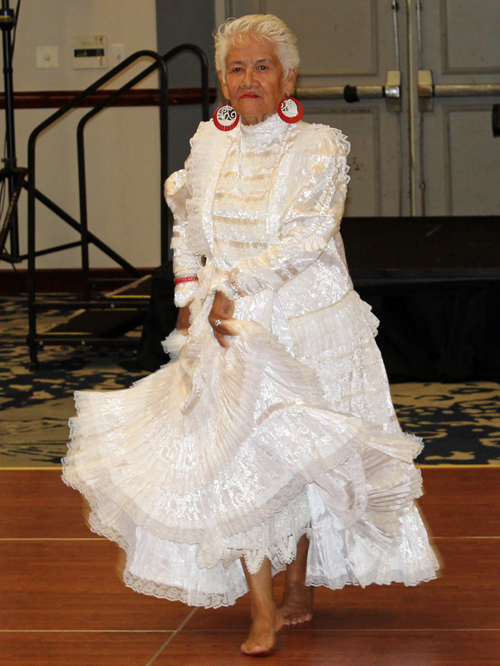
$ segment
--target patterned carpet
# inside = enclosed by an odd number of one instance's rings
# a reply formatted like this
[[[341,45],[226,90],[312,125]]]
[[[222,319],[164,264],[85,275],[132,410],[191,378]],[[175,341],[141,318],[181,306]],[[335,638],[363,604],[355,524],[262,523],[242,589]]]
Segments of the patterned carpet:
[[[134,359],[135,351],[128,349],[96,349],[65,347],[48,347],[40,353],[40,369],[34,373],[28,370],[28,350],[24,343],[27,330],[27,311],[23,297],[2,297],[0,301],[0,388],[0,467],[57,467],[65,452],[68,433],[67,420],[73,413],[73,391],[89,389],[108,390],[124,388],[147,374],[138,368]],[[424,438],[425,446],[418,460],[422,465],[500,465],[500,385],[492,382],[468,382],[463,384],[409,383],[392,385],[391,389],[398,416],[404,429]],[[47,327],[62,316],[60,312],[50,311],[44,315],[41,328]]]

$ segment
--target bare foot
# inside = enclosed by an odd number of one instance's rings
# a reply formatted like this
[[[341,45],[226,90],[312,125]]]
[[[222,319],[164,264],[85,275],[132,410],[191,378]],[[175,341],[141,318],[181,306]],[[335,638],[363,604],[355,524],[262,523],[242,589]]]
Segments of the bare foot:
[[[312,619],[313,600],[314,588],[299,584],[294,584],[286,586],[280,609],[285,625],[292,625],[309,621]]]
[[[256,614],[253,620],[247,640],[241,646],[242,652],[248,655],[262,657],[271,653],[276,643],[276,634],[283,625],[284,621],[280,612],[277,608],[272,614]]]

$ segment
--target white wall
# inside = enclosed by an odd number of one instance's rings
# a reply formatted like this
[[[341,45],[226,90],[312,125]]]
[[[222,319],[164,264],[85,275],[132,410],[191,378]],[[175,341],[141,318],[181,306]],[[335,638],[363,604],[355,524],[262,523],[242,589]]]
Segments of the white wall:
[[[87,179],[90,229],[137,267],[156,266],[160,261],[160,199],[161,195],[158,107],[109,109],[91,121],[86,130]],[[67,90],[82,90],[110,69],[74,70],[71,61],[71,37],[75,35],[106,35],[109,52],[111,44],[125,44],[127,56],[140,49],[156,50],[156,27],[155,0],[30,0],[22,2],[14,58],[14,87],[16,91]],[[78,220],[78,204],[76,150],[76,124],[87,110],[76,110],[39,138],[37,145],[37,187]],[[77,233],[38,203],[37,208],[37,249],[77,240]],[[19,110],[15,111],[18,164],[27,166],[26,148],[28,137],[35,126],[53,113],[55,109]],[[79,248],[37,259],[37,267],[65,268],[78,267],[80,263]],[[36,46],[58,45],[59,49],[59,67],[55,69],[36,69]],[[21,251],[26,251],[26,197],[24,193],[20,208],[20,227]],[[91,267],[117,266],[98,250],[91,248]],[[153,75],[141,85],[145,87],[157,87],[157,76]],[[114,81],[107,87],[116,88],[130,78],[127,72],[119,81]],[[0,136],[5,130],[4,115],[0,112]],[[144,66],[136,66],[134,72],[141,70]],[[3,262],[0,267],[5,269],[9,266]]]

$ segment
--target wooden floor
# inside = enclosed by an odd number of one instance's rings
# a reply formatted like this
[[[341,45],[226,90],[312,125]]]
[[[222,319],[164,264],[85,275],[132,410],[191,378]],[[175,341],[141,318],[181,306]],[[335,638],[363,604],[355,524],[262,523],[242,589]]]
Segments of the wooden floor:
[[[230,608],[207,611],[140,595],[126,588],[117,575],[118,549],[111,543],[90,533],[83,520],[79,495],[61,484],[59,471],[0,470],[0,665],[15,666],[234,666],[256,662],[238,652],[248,623],[248,601],[246,597]],[[500,665],[500,468],[455,468],[423,469],[426,494],[421,503],[444,564],[440,579],[414,588],[372,586],[364,590],[353,586],[340,591],[317,590],[316,617],[305,627],[282,630],[276,653],[266,660],[266,664],[313,666],[453,666]],[[282,579],[276,578],[278,595]]]

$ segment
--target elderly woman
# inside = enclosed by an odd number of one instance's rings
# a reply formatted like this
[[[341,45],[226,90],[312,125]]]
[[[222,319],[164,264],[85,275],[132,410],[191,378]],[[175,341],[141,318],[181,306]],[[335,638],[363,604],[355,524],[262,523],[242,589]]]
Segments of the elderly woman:
[[[216,35],[216,62],[222,89],[231,106],[221,107],[213,122],[202,123],[191,142],[192,150],[184,169],[171,175],[166,184],[167,199],[175,217],[173,242],[178,326],[165,343],[174,360],[130,389],[111,393],[77,393],[78,418],[72,420],[73,443],[65,463],[64,480],[84,493],[92,505],[91,528],[117,541],[127,552],[126,583],[138,591],[209,608],[232,604],[250,589],[252,616],[250,633],[241,650],[259,656],[272,650],[277,630],[283,625],[306,621],[312,618],[312,585],[338,589],[345,585],[400,582],[410,585],[435,577],[437,563],[414,501],[421,493],[421,479],[412,462],[420,441],[401,432],[394,413],[384,369],[374,338],[377,321],[352,289],[339,230],[348,181],[346,161],[349,145],[339,130],[300,122],[300,105],[288,98],[294,88],[299,60],[293,33],[273,15],[254,15],[227,22]],[[271,575],[286,568],[285,591],[280,608],[274,604]]]

